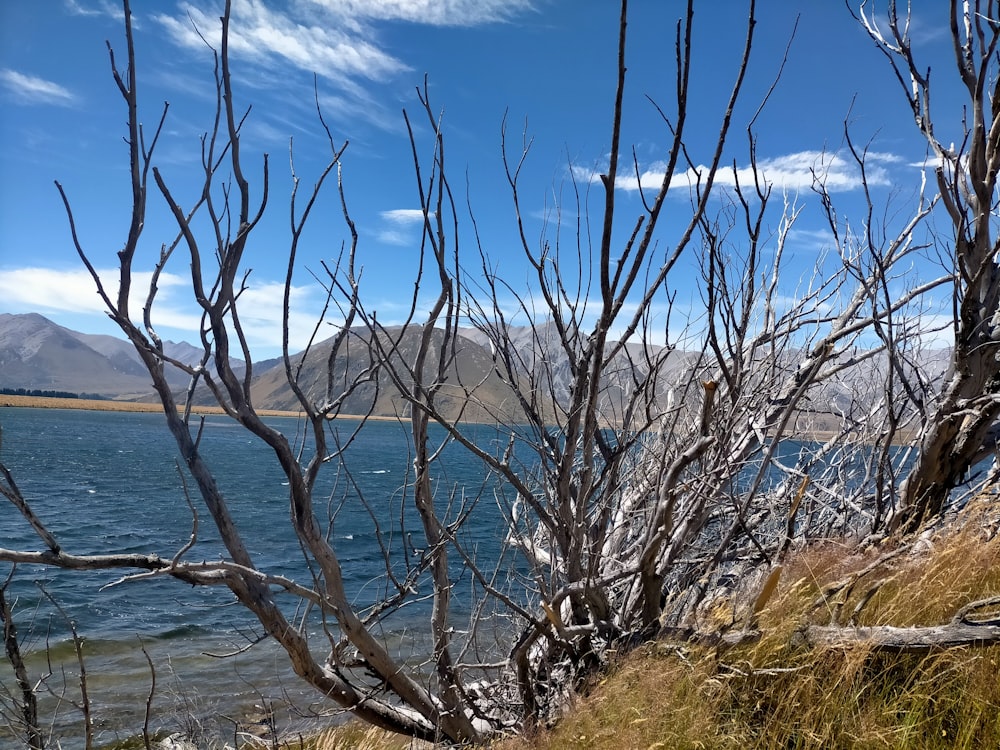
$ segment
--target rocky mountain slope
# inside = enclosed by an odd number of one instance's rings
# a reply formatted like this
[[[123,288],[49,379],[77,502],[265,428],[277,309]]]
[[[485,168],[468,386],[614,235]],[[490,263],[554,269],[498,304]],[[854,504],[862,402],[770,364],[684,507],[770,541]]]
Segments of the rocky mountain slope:
[[[409,406],[401,396],[394,377],[406,386],[412,378],[406,365],[413,361],[423,328],[412,326],[404,332],[399,328],[388,328],[379,335],[378,346],[370,347],[370,332],[364,329],[354,329],[334,362],[333,376],[328,389],[327,366],[332,346],[332,339],[321,342],[307,352],[294,355],[291,366],[299,372],[299,381],[312,402],[319,404],[348,391],[340,409],[343,414],[365,414],[370,411],[377,416],[397,416],[408,413]],[[466,338],[459,336],[453,349],[446,353],[446,385],[435,395],[435,404],[442,414],[451,419],[460,416],[469,421],[510,421],[515,413],[515,393],[495,374],[489,350]],[[252,387],[255,403],[272,409],[295,410],[299,405],[287,384],[284,368],[277,366],[255,374]],[[431,360],[436,363],[442,338],[441,331],[433,331]],[[373,352],[392,367],[382,367],[373,375]]]
[[[0,388],[66,392],[125,401],[155,401],[148,375],[129,342],[110,336],[79,333],[59,325],[38,314],[0,315]],[[435,398],[439,409],[448,417],[462,416],[472,421],[510,420],[515,402],[511,389],[494,373],[490,353],[479,344],[461,337],[449,358],[446,385]],[[343,403],[339,413],[396,416],[408,409],[385,367],[372,379],[363,375],[372,366],[366,330],[353,332],[344,351],[335,359],[332,391],[338,395],[348,384],[359,380]],[[280,360],[270,360],[253,364],[253,393],[258,407],[266,409],[297,410],[299,406],[287,384]],[[329,339],[293,357],[293,367],[299,370],[300,382],[315,404],[327,401],[326,367],[332,343]],[[398,328],[385,330],[379,345],[402,379],[407,378],[405,363],[411,361],[422,330],[413,326],[403,334]],[[200,350],[190,344],[166,342],[167,354],[189,364],[199,361]],[[188,376],[175,368],[169,379],[179,392],[188,386]],[[440,345],[441,333],[433,333],[435,344]]]

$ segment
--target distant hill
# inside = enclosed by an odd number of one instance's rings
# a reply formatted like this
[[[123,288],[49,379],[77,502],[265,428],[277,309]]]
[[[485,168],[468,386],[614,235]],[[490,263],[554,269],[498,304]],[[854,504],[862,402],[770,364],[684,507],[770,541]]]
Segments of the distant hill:
[[[152,396],[152,386],[149,376],[129,341],[106,335],[84,334],[61,326],[39,314],[0,314],[0,387],[60,391],[94,395],[120,400],[149,400]],[[201,351],[186,343],[168,342],[163,345],[167,354],[187,363],[197,362]],[[168,368],[168,381],[179,390],[188,383],[187,375],[175,368]]]
[[[507,421],[514,419],[516,400],[514,392],[495,372],[489,350],[465,337],[458,337],[447,368],[446,384],[435,397],[436,406],[446,417],[478,422]],[[386,368],[380,368],[376,377],[368,378],[364,374],[371,369],[370,332],[366,329],[354,329],[334,362],[332,392],[335,396],[347,389],[348,384],[359,383],[344,400],[339,412],[347,414],[366,414],[371,408],[377,416],[397,416],[408,413],[408,407]],[[293,369],[301,367],[299,379],[305,391],[315,404],[326,401],[327,365],[334,339],[329,339],[314,346],[305,356],[301,352],[292,358]],[[288,387],[283,367],[273,367],[254,376],[252,388],[255,403],[266,408],[293,410],[299,408],[294,395]],[[413,362],[423,327],[412,326],[404,332],[399,328],[389,328],[380,334],[380,351],[392,353],[387,358],[405,381],[408,363]],[[436,360],[443,335],[441,331],[433,331],[431,360]]]

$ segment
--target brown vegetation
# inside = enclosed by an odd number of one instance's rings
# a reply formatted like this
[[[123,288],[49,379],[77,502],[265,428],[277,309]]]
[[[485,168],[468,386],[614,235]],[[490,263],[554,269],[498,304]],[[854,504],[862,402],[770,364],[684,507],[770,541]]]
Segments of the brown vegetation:
[[[126,401],[95,399],[81,399],[12,395],[0,395],[0,407],[21,407],[105,411],[152,413],[163,412],[163,406],[159,403],[142,403]],[[223,408],[216,406],[203,406],[193,405],[191,411],[195,414],[224,414]],[[299,412],[278,410],[259,410],[263,416],[297,416]]]

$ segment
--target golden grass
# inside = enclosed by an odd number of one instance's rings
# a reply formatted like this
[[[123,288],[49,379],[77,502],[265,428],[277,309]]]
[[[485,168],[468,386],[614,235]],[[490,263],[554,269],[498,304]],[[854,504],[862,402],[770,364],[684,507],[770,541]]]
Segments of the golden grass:
[[[162,407],[158,404],[103,400],[11,395],[0,395],[0,407],[52,408],[61,409],[136,412],[153,412],[162,411]]]
[[[554,727],[531,737],[499,742],[498,750],[705,748],[739,749],[834,748],[869,749],[1000,748],[1000,647],[962,648],[911,654],[878,653],[862,644],[820,650],[796,644],[795,631],[807,624],[829,624],[837,615],[844,624],[864,600],[855,624],[934,625],[946,623],[965,603],[1000,593],[1000,538],[983,505],[966,512],[961,522],[889,560],[888,548],[857,554],[831,544],[808,550],[789,560],[777,590],[760,615],[761,641],[720,653],[711,648],[652,643],[627,656]],[[825,602],[820,594],[842,581],[853,582]]]
[[[311,736],[280,744],[281,750],[423,750],[434,747],[428,743],[411,739],[368,725],[356,720],[346,723]]]

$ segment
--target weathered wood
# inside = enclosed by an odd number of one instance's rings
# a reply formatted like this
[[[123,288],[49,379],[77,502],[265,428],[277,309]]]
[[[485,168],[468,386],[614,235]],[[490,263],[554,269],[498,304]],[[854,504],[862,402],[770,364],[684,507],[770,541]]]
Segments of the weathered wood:
[[[879,651],[918,653],[957,647],[986,647],[1000,644],[1000,613],[995,612],[1000,605],[1000,594],[970,602],[960,608],[948,623],[930,626],[903,627],[887,625],[863,627],[836,625],[809,625],[797,630],[792,640],[794,645],[805,645],[815,648],[848,648],[862,646]],[[759,641],[763,634],[759,629],[752,627],[724,632],[704,632],[690,627],[661,627],[657,633],[657,640],[692,643],[724,650]]]
[[[976,624],[965,622],[953,622],[945,625],[917,627],[877,626],[871,627],[812,626],[802,631],[806,643],[811,646],[833,648],[863,645],[882,651],[907,652],[923,652],[956,647],[981,647],[1000,644],[1000,624]]]

